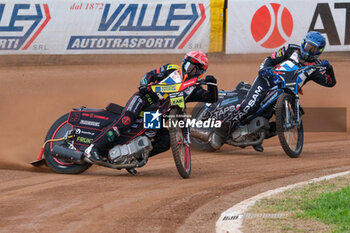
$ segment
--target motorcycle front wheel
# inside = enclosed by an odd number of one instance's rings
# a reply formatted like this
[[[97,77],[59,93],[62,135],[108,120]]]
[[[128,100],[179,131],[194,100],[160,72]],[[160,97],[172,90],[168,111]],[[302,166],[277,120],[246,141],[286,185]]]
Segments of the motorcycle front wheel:
[[[301,154],[304,140],[303,127],[302,120],[298,126],[294,123],[296,118],[297,118],[295,110],[295,103],[294,98],[289,94],[285,93],[278,98],[276,105],[276,128],[280,143],[283,149],[288,156],[292,158],[297,158]]]
[[[180,128],[178,124],[175,126],[172,125],[169,129],[170,141],[172,152],[174,159],[178,172],[182,178],[187,178],[190,176],[191,170],[191,155],[190,146],[188,140],[189,128],[188,130],[185,126],[184,128]],[[171,116],[180,115],[184,114],[183,113],[183,112],[177,109],[173,109],[170,113]],[[180,117],[175,119],[180,120]]]
[[[77,164],[60,159],[53,156],[51,152],[54,145],[59,145],[66,146],[67,141],[63,140],[58,142],[51,142],[46,145],[44,152],[46,164],[56,173],[69,174],[79,174],[83,172],[88,169],[92,165],[88,163],[82,164]],[[57,139],[65,137],[67,133],[72,130],[72,126],[68,124],[68,120],[69,112],[61,117],[52,125],[47,134],[45,141],[52,139]]]

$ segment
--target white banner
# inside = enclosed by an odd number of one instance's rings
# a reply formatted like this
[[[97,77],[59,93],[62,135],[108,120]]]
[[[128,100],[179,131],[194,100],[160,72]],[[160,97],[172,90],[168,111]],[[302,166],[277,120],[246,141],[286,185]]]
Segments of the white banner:
[[[308,31],[318,31],[325,36],[327,43],[325,51],[341,51],[350,50],[350,0],[342,0],[338,1],[330,0],[307,1],[303,0],[228,0],[228,6],[226,48],[226,53],[260,53],[271,52],[282,46],[290,43],[301,44],[303,38]]]
[[[197,1],[191,0],[154,1],[144,0],[99,1],[85,0],[78,1],[64,0],[51,1],[35,0],[8,0],[0,2],[0,54],[95,54],[100,53],[104,54],[119,53],[183,53],[190,50],[200,49],[205,52],[209,51],[210,29],[210,0]]]

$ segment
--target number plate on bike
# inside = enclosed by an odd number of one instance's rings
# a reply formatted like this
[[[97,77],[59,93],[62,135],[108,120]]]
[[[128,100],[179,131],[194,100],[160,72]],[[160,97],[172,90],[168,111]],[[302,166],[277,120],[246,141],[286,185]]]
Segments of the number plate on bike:
[[[181,108],[185,108],[185,102],[183,94],[183,92],[178,92],[180,93],[173,93],[169,94],[170,100],[171,105],[174,106],[179,106]]]

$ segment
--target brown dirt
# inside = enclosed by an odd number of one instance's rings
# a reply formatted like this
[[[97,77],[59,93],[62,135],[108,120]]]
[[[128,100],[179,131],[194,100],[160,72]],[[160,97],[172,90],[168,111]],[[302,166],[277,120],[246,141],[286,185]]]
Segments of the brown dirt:
[[[28,163],[36,158],[48,128],[58,117],[69,111],[73,107],[85,106],[103,108],[110,102],[124,104],[135,90],[143,73],[164,64],[165,59],[161,58],[142,63],[146,56],[139,58],[136,65],[124,55],[121,62],[107,65],[6,66],[0,67],[0,169],[0,232],[208,232],[214,232],[215,223],[221,212],[238,202],[269,189],[330,173],[350,169],[350,133],[306,133],[303,153],[299,159],[290,159],[283,152],[276,137],[265,142],[265,152],[259,153],[249,148],[243,149],[226,146],[219,153],[201,153],[193,151],[192,174],[190,179],[184,180],[178,176],[170,151],[156,156],[134,177],[125,172],[94,166],[81,175],[61,175],[53,173],[47,168],[32,168]],[[327,89],[314,84],[308,84],[304,89],[305,95],[301,97],[301,102],[304,107],[350,107],[349,97],[350,83],[347,76],[350,72],[348,56],[333,55],[332,57],[338,83],[335,88]],[[227,61],[217,54],[209,57],[211,63],[207,74],[214,74],[219,81],[219,86],[227,90],[234,87],[239,80],[252,82],[257,72],[261,57],[227,57]],[[174,56],[168,62],[179,62],[182,58]],[[347,111],[348,121],[350,115]]]

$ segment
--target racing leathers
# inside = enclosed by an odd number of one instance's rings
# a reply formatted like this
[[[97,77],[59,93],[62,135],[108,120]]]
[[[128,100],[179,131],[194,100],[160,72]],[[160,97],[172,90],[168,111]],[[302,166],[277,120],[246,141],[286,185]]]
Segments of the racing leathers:
[[[122,134],[128,131],[134,123],[140,113],[145,110],[150,111],[156,111],[163,108],[167,109],[166,105],[170,102],[160,98],[152,91],[149,84],[157,84],[173,72],[177,70],[181,73],[181,69],[179,66],[171,64],[167,64],[157,69],[146,73],[142,79],[139,87],[139,91],[134,94],[127,102],[120,116],[104,130],[100,133],[93,143],[100,151],[106,151],[117,144],[128,143],[128,138],[124,137]],[[187,88],[188,92],[185,91],[185,101],[188,102],[210,102],[208,103],[216,102],[218,98],[218,93],[216,83],[216,79],[212,76],[208,75],[205,80],[213,84],[207,84],[209,90],[205,90],[202,86],[198,86],[191,88]],[[170,147],[170,139],[168,130],[164,128],[156,131],[144,129],[141,127],[137,129],[137,131],[131,133],[140,135],[143,133],[153,138],[152,143],[153,148],[148,157],[150,157],[162,152],[167,151]]]
[[[325,87],[333,87],[336,83],[333,68],[328,61],[316,59],[312,61],[303,61],[300,57],[300,46],[292,44],[289,44],[288,46],[280,48],[277,52],[275,52],[264,60],[260,67],[259,74],[255,79],[246,97],[233,114],[231,114],[223,120],[224,123],[229,122],[234,126],[239,122],[241,122],[249,116],[257,111],[261,102],[272,87],[278,85],[279,81],[272,76],[269,76],[266,70],[268,68],[282,66],[288,63],[301,67],[313,65],[320,65],[320,67],[315,70],[310,74],[306,74],[305,79],[300,82],[298,87],[301,91],[301,87],[311,80]]]

